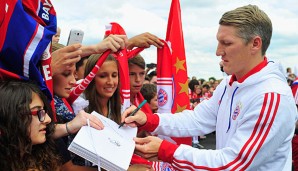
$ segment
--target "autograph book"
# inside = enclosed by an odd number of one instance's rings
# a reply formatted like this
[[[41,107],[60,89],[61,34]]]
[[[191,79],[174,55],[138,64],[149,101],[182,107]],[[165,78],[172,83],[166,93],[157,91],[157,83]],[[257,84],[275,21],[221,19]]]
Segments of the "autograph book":
[[[135,147],[135,142],[133,141],[133,137],[136,137],[137,132],[137,128],[123,127],[119,129],[119,125],[113,121],[93,111],[91,114],[97,116],[105,126],[103,130],[97,130],[89,126],[83,126],[79,131],[70,145],[68,150],[82,157],[96,165],[103,168],[107,170],[118,171],[127,170],[129,166]]]

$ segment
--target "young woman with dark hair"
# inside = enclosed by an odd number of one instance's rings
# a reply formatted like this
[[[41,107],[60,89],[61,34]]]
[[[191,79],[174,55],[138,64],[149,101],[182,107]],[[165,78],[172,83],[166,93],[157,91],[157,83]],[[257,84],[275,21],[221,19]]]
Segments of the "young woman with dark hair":
[[[52,116],[52,111],[45,96],[38,87],[38,86],[32,83],[21,81],[1,81],[0,84],[0,157],[0,166],[1,170],[12,170],[16,171],[23,170],[59,170],[60,166],[59,158],[57,154],[55,154],[55,147],[52,136],[54,132],[54,124],[51,120]]]

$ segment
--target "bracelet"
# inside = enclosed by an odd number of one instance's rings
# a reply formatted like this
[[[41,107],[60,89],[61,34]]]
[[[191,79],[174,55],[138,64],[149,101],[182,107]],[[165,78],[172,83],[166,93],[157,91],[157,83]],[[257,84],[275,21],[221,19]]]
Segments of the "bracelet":
[[[68,122],[66,122],[65,127],[66,125],[66,130],[69,136],[70,134],[71,136],[71,133],[68,127]]]

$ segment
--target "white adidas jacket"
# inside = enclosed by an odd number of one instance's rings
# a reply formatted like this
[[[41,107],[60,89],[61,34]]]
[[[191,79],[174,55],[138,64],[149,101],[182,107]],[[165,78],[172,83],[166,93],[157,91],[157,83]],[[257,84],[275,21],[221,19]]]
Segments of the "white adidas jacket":
[[[250,72],[253,72],[240,83],[236,81],[229,83],[233,78],[229,77],[222,81],[216,89],[212,98],[204,101],[195,108],[194,111],[186,110],[180,113],[174,115],[170,114],[160,114],[148,116],[148,121],[142,128],[152,131],[155,134],[159,134],[174,137],[186,137],[204,135],[216,131],[216,150],[208,150],[198,149],[185,145],[178,146],[163,140],[158,154],[159,158],[172,164],[173,167],[178,170],[226,170],[279,171],[290,171],[292,164],[292,154],[291,142],[295,127],[295,123],[297,116],[297,110],[290,87],[287,84],[285,77],[282,73],[280,65],[264,60],[263,65],[259,65]]]

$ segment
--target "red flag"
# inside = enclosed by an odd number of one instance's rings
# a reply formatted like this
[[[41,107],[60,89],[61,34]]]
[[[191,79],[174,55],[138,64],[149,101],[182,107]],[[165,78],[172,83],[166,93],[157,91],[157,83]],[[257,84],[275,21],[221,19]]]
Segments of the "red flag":
[[[168,23],[166,39],[167,43],[163,48],[158,50],[157,68],[157,72],[158,98],[159,112],[168,112],[175,113],[183,111],[185,109],[190,109],[190,106],[188,92],[188,87],[187,70],[185,53],[183,33],[182,29],[181,14],[180,4],[179,0],[172,0],[169,16]],[[191,136],[186,138],[171,138],[178,144],[186,144],[191,145]]]

